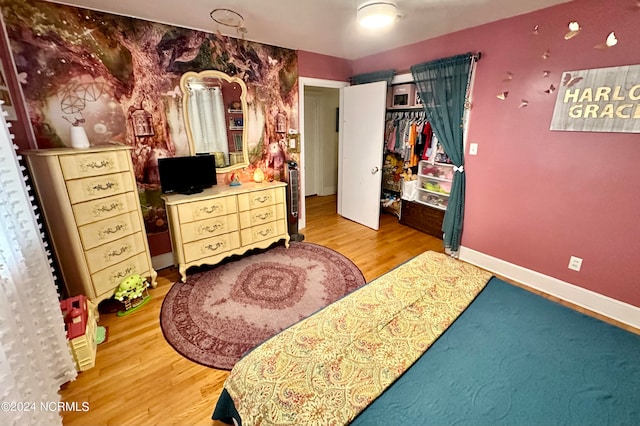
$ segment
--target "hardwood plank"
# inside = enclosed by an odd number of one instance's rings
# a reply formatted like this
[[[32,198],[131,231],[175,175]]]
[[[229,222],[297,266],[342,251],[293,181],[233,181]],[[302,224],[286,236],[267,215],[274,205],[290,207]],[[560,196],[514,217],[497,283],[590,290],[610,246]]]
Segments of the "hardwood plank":
[[[223,425],[210,419],[216,401],[229,372],[205,367],[183,358],[165,340],[159,325],[159,317],[162,301],[174,282],[179,281],[179,274],[173,267],[159,271],[157,288],[150,290],[152,300],[136,313],[120,318],[114,314],[101,315],[99,324],[109,328],[108,341],[98,346],[96,367],[79,374],[76,380],[63,386],[60,392],[63,402],[90,402],[89,412],[62,412],[63,422],[67,426],[84,425]],[[324,197],[308,197],[307,202],[307,227],[301,231],[305,236],[305,241],[330,247],[351,259],[362,271],[368,282],[426,250],[443,252],[442,241],[399,223],[395,216],[382,214],[380,231],[375,231],[336,215],[336,196]]]

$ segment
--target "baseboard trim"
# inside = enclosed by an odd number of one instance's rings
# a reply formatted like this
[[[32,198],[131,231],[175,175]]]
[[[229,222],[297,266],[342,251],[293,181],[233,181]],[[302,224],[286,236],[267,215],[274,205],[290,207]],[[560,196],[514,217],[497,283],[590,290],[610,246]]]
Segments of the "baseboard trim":
[[[634,306],[560,280],[488,255],[465,247],[460,247],[459,259],[532,288],[543,292],[630,326],[640,329],[640,308]]]
[[[173,266],[174,266],[173,260],[174,261],[172,252],[168,252],[160,255],[154,256],[151,259],[153,268],[157,271],[158,270]]]

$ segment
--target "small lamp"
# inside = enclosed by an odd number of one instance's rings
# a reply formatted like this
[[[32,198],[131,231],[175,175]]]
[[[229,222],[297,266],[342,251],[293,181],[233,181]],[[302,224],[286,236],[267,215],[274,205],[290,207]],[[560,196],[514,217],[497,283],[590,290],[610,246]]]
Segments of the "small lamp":
[[[357,11],[357,20],[360,25],[367,28],[381,28],[392,24],[398,16],[397,6],[395,0],[384,0],[380,1],[374,0],[365,1],[358,6]]]
[[[253,177],[254,182],[259,183],[263,182],[265,177],[262,169],[258,167],[259,168],[256,168],[254,172]]]

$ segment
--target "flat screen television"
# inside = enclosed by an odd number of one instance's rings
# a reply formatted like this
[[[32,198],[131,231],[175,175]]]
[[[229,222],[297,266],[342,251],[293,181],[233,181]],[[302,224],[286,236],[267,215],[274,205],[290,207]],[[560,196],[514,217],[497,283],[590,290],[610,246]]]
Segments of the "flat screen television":
[[[161,188],[163,193],[173,193],[192,194],[202,192],[202,190],[217,184],[215,162],[214,156],[206,154],[193,156],[164,158],[158,159],[158,168],[160,179]]]

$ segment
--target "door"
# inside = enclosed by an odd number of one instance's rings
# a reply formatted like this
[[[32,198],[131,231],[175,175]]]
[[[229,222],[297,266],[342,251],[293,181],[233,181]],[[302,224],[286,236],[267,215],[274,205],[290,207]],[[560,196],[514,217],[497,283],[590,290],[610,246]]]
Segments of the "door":
[[[305,196],[314,195],[318,194],[319,169],[318,165],[319,161],[318,156],[319,137],[318,132],[318,97],[316,93],[306,88],[304,93],[305,129],[305,170],[304,174],[305,184]]]
[[[338,214],[375,230],[379,228],[380,205],[384,136],[384,126],[387,86],[384,81],[343,88],[341,99],[341,116],[339,170]]]

